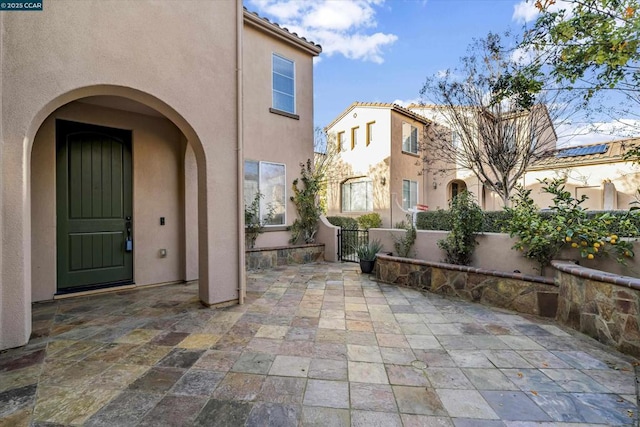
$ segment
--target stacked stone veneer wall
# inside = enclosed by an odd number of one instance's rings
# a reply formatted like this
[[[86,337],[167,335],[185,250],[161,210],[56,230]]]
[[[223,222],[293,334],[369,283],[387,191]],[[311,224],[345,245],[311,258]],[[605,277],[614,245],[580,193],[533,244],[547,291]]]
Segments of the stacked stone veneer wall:
[[[558,289],[552,278],[488,270],[472,267],[462,266],[382,255],[378,255],[376,262],[376,278],[383,282],[406,286],[445,295],[454,296],[467,300],[516,311],[522,313],[551,317],[556,316]]]
[[[246,250],[245,263],[246,268],[250,270],[272,268],[278,266],[310,263],[324,260],[324,244],[309,244],[307,245],[285,246],[278,247],[256,248]]]
[[[624,276],[620,276],[579,266],[570,261],[553,261],[552,265],[556,268],[556,280],[559,284],[560,291],[558,305],[557,321],[592,337],[625,353],[640,357],[640,279]]]

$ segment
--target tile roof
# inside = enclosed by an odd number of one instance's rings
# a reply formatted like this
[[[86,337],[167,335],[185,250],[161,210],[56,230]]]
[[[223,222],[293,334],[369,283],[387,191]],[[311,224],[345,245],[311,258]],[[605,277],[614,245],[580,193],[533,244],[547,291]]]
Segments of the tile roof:
[[[370,102],[363,102],[355,101],[329,124],[324,129],[328,129],[333,126],[341,119],[352,110],[357,107],[362,107],[383,108],[393,110],[398,112],[406,116],[427,124],[427,123],[431,123],[431,120],[406,108],[394,103]]]
[[[629,138],[620,140],[610,141],[593,144],[560,148],[544,152],[539,158],[534,161],[528,169],[532,170],[558,167],[579,166],[592,164],[622,162],[624,154],[631,148],[635,146],[640,146],[640,138]]]
[[[317,55],[322,51],[322,47],[318,44],[303,37],[294,32],[289,31],[286,27],[283,27],[276,23],[269,20],[268,18],[260,16],[258,13],[250,11],[245,7],[243,7],[245,20],[247,20],[256,24],[262,24],[263,27],[268,28],[275,33],[293,40],[297,40],[309,50]]]

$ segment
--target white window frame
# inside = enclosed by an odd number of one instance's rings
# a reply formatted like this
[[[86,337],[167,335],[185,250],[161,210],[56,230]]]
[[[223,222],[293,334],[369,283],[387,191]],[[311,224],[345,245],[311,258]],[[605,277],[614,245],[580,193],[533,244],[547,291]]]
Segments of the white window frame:
[[[410,180],[403,179],[402,184],[402,201],[403,209],[408,209],[412,208],[418,204],[419,204],[419,193],[418,182]],[[409,183],[409,199],[405,201],[405,183]],[[415,201],[416,202],[412,203],[411,196],[412,191],[411,190],[412,185],[416,186],[415,187]]]
[[[373,212],[373,181],[369,179],[348,179],[342,183],[340,188],[341,192],[341,212]],[[348,208],[345,207],[345,186],[347,185],[351,186],[357,184],[365,184],[365,198],[366,196],[365,205],[366,205],[364,210],[360,209],[352,209],[351,196],[352,193],[350,191],[349,198],[350,203]]]
[[[418,154],[419,149],[419,145],[418,128],[410,123],[402,121],[402,151],[406,153]],[[409,125],[409,137],[405,139],[404,131],[405,125]],[[412,140],[412,136],[414,132],[415,128],[415,147],[413,147]],[[405,142],[408,138],[409,142],[408,146],[405,150]],[[415,151],[412,150],[415,148]]]
[[[285,112],[291,114],[296,114],[296,72],[295,61],[294,61],[274,52],[272,55],[272,71],[271,76],[272,98],[272,108],[276,110]],[[289,77],[276,72],[274,65],[274,61],[276,57],[291,64],[293,73],[293,93],[289,94],[275,89],[273,83],[273,79],[274,73],[289,79]],[[289,111],[286,109],[276,107],[275,98],[275,93],[280,93],[293,98],[293,111]]]
[[[265,185],[263,182],[263,175],[264,165],[271,165],[282,166],[284,176],[282,203],[282,222],[277,224],[273,223],[265,223],[264,227],[276,227],[285,226],[287,223],[287,195],[286,164],[274,162],[265,161],[245,160],[245,163],[256,163],[258,166],[258,186],[257,191],[264,195],[263,189]],[[268,203],[265,203],[265,199],[261,197],[260,204],[260,219],[263,220],[268,213]],[[255,194],[252,194],[248,200],[245,194],[245,203],[253,201]]]

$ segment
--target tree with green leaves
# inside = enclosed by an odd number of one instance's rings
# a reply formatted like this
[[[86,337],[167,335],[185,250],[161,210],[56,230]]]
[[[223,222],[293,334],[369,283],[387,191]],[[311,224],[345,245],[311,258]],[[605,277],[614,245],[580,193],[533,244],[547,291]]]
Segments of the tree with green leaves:
[[[545,88],[544,76],[551,75],[555,88],[572,91],[581,96],[590,114],[589,119],[596,120],[607,117],[617,123],[618,133],[621,129],[628,136],[636,135],[640,128],[637,121],[640,117],[640,14],[638,0],[537,0],[534,5],[540,13],[531,28],[525,28],[525,35],[519,47],[531,61],[515,73],[505,75],[496,87],[506,95],[518,94],[524,97]]]

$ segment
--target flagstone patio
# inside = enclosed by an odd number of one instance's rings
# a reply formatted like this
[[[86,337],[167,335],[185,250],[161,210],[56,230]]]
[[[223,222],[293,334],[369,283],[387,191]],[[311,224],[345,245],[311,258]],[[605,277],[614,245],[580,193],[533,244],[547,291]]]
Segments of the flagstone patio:
[[[158,287],[34,304],[32,338],[27,346],[0,353],[0,425],[197,426],[447,426],[638,425],[635,360],[605,348],[601,344],[542,319],[374,282],[370,276],[360,274],[355,264],[320,263],[248,273],[246,305],[211,310],[200,305],[195,284]]]

